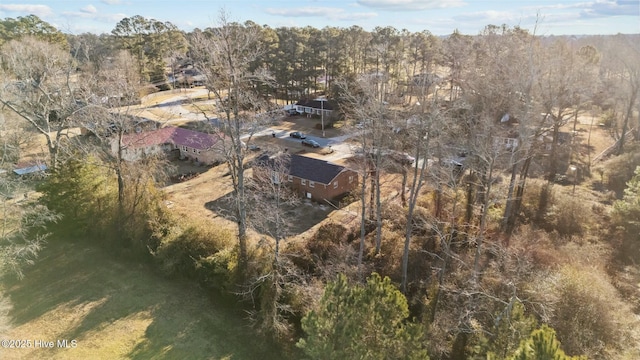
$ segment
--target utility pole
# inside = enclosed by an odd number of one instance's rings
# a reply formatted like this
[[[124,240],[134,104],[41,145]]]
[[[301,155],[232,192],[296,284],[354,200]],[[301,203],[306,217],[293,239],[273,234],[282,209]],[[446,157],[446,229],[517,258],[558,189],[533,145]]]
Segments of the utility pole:
[[[323,139],[325,136],[324,119],[324,99],[320,98],[321,106],[321,119],[322,135]]]

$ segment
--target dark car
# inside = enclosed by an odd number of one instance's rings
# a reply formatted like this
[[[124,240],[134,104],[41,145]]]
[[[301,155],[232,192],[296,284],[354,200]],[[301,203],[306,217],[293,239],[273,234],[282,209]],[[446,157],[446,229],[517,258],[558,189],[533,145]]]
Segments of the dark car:
[[[303,133],[296,131],[296,132],[289,133],[290,137],[302,139],[306,139],[306,137]]]
[[[304,139],[306,140],[302,140],[301,144],[304,146],[307,146],[315,148],[319,148],[320,146],[320,144],[314,140]]]

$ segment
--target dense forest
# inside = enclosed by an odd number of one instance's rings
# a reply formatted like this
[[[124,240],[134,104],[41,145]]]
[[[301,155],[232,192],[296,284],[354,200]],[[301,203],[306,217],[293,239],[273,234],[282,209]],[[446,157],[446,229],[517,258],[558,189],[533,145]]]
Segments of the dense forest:
[[[448,36],[386,28],[272,28],[254,23],[233,23],[223,13],[215,27],[184,32],[172,24],[138,16],[122,19],[109,34],[64,34],[35,16],[0,19],[0,169],[0,198],[2,202],[1,271],[16,277],[46,249],[46,242],[82,241],[129,260],[152,263],[163,276],[197,282],[211,291],[231,293],[251,315],[248,321],[263,336],[276,342],[290,358],[333,359],[632,359],[640,357],[640,128],[640,35],[539,37],[534,30],[490,25],[472,36],[454,32]],[[321,96],[331,100],[337,110],[326,124],[350,134],[360,152],[351,165],[359,174],[359,187],[334,211],[337,215],[296,236],[290,231],[298,199],[278,182],[256,183],[249,135],[266,125],[265,114],[281,113],[284,105]],[[224,167],[232,228],[169,210],[163,188],[172,173],[171,161],[160,155],[131,161],[124,158],[124,138],[132,129],[130,118],[146,94],[201,84],[214,103],[192,106],[220,120],[211,133],[224,133]],[[35,137],[41,137],[48,175],[25,178],[11,175],[14,165],[29,155]],[[69,136],[70,129],[90,127],[97,136]],[[388,152],[408,154],[415,162],[399,161]],[[596,137],[609,145],[594,154]]]

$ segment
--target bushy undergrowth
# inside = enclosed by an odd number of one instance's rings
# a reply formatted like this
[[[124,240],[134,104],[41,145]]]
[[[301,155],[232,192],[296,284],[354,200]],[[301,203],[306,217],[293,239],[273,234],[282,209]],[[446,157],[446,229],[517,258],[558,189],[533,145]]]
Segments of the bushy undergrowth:
[[[223,288],[228,285],[229,275],[233,267],[229,264],[234,257],[233,250],[233,235],[231,231],[217,228],[203,221],[191,220],[174,228],[168,236],[162,240],[155,254],[155,258],[158,262],[163,272],[169,275],[178,275],[196,278],[213,286]],[[221,275],[220,282],[216,281],[216,275]]]
[[[618,293],[606,277],[604,271],[571,265],[565,265],[549,279],[548,290],[552,297],[552,302],[550,306],[553,310],[550,323],[556,331],[565,351],[571,355],[585,354],[590,358],[596,359],[611,358],[616,352],[629,345],[632,340],[628,331],[632,322],[623,315],[629,311],[628,307],[620,298]]]
[[[534,180],[529,182],[528,188],[524,195],[522,210],[524,219],[526,223],[532,223],[544,229],[549,232],[556,232],[563,237],[580,236],[584,235],[593,223],[594,215],[593,210],[595,209],[589,201],[585,201],[583,197],[578,198],[572,193],[565,193],[558,190],[553,186],[549,188],[549,184],[541,180]],[[545,196],[544,204],[541,204],[541,196]],[[539,208],[544,205],[544,209]]]
[[[600,169],[602,172],[607,189],[614,191],[618,197],[622,197],[625,188],[627,183],[634,175],[634,171],[637,166],[640,166],[640,144],[634,144],[626,149],[626,153],[608,160]]]
[[[328,223],[323,225],[318,229],[313,238],[308,241],[307,246],[308,250],[317,257],[321,261],[327,261],[331,256],[335,256],[341,244],[347,243],[349,237],[349,233],[346,227],[342,225],[334,223]]]
[[[546,224],[553,230],[557,231],[562,236],[583,236],[593,218],[590,205],[583,199],[578,199],[570,195],[563,195],[555,196],[552,205],[545,217]]]

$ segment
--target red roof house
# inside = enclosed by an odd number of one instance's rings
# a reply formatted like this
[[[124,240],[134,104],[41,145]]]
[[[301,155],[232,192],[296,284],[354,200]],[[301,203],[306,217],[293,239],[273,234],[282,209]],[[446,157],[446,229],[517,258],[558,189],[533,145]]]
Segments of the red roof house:
[[[212,164],[222,160],[223,156],[223,146],[224,134],[209,134],[177,127],[165,127],[158,130],[124,135],[122,139],[123,149],[123,157],[128,160],[133,160],[138,159],[147,155],[156,155],[162,152],[166,152],[174,150],[179,150],[181,158],[189,158],[201,163]],[[118,143],[114,140],[112,143],[112,151],[115,153],[118,149]]]

